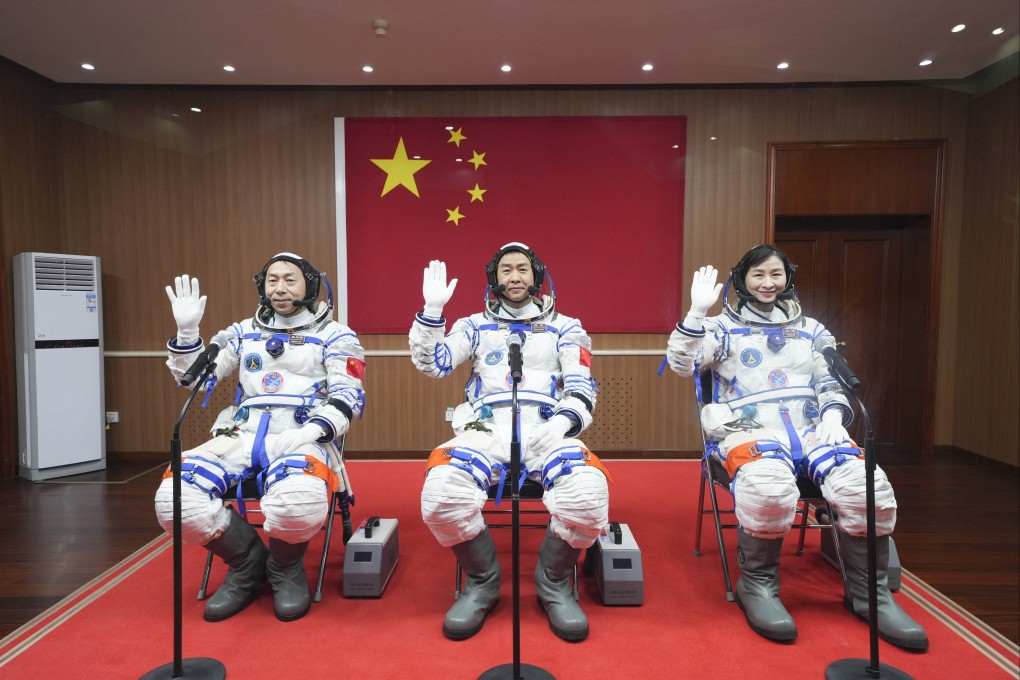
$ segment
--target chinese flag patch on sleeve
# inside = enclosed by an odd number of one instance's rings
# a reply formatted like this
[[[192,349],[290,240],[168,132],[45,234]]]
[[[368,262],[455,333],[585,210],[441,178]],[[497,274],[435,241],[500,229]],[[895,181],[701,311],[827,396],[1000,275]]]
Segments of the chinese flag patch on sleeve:
[[[354,357],[350,357],[347,359],[346,370],[347,374],[352,377],[363,381],[365,370],[365,362]]]
[[[588,350],[582,347],[580,349],[580,364],[586,367],[591,367],[592,353]]]

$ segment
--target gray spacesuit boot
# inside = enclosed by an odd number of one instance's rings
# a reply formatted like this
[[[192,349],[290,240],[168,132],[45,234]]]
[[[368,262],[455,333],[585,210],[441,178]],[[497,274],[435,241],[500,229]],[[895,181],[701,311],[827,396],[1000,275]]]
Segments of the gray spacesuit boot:
[[[228,618],[240,612],[253,600],[260,583],[264,580],[267,550],[261,539],[250,524],[234,512],[230,512],[230,521],[226,530],[219,537],[204,545],[208,550],[222,559],[228,566],[224,582],[206,602],[204,617],[205,621],[218,622]]]
[[[467,576],[463,591],[445,615],[442,632],[449,638],[459,640],[470,638],[481,630],[486,616],[498,603],[501,579],[500,569],[496,556],[496,546],[487,527],[474,538],[455,545],[451,548]]]
[[[551,630],[559,637],[568,641],[580,641],[585,639],[589,632],[588,619],[573,596],[570,580],[581,551],[555,535],[548,529],[541,546],[535,572],[536,593],[540,604],[547,614]]]
[[[274,612],[278,620],[286,622],[296,620],[304,616],[310,608],[311,600],[303,562],[303,558],[308,546],[308,542],[292,544],[275,538],[269,538],[269,557],[266,564],[266,574],[274,592]]]
[[[735,590],[736,599],[752,630],[766,638],[778,641],[792,641],[798,636],[795,623],[779,599],[780,585],[778,571],[783,539],[763,539],[751,536],[738,530],[738,555],[741,574]]]
[[[914,650],[928,649],[929,643],[925,630],[908,615],[894,600],[888,587],[889,536],[881,536],[876,539],[877,557],[876,581],[877,587],[877,624],[879,637],[899,647]],[[858,617],[868,620],[869,611],[869,587],[867,538],[851,536],[841,532],[839,536],[839,545],[847,571],[847,580],[844,598],[844,606]]]

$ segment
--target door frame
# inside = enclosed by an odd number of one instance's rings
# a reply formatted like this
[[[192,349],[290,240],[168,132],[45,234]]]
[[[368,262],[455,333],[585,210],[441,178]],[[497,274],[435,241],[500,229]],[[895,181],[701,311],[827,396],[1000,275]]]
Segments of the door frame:
[[[885,140],[878,141],[788,142],[769,142],[768,149],[765,242],[773,243],[775,239],[777,168],[777,156],[778,152],[803,150],[822,151],[871,150],[879,149],[891,151],[930,148],[935,150],[936,167],[932,169],[935,185],[932,189],[932,204],[929,208],[931,227],[930,240],[927,312],[928,326],[925,330],[927,345],[922,392],[922,399],[931,407],[923,409],[921,445],[923,454],[934,453],[934,430],[936,395],[936,380],[939,339],[938,335],[941,288],[941,259],[943,235],[945,176],[945,140]]]

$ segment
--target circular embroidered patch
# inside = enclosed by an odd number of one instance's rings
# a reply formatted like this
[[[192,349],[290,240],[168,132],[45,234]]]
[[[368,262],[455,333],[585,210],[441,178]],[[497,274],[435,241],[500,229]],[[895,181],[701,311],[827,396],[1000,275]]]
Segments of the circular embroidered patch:
[[[505,375],[505,382],[508,387],[512,387],[513,383],[510,371]],[[522,373],[518,386],[519,388],[523,388],[525,384],[526,380],[526,376]]]
[[[768,373],[768,384],[773,388],[778,388],[785,387],[788,382],[787,374],[782,369],[774,369]]]
[[[500,350],[495,350],[488,353],[485,358],[485,363],[489,365],[495,365],[501,362],[505,354]]]
[[[257,372],[261,370],[263,366],[263,360],[261,355],[257,353],[250,353],[244,356],[243,364],[246,370],[250,372]]]
[[[762,362],[762,355],[760,351],[754,348],[748,348],[743,350],[740,356],[741,363],[748,367],[757,367]]]
[[[283,379],[280,373],[276,372],[269,372],[262,377],[262,387],[265,393],[274,393],[280,390],[283,384]]]

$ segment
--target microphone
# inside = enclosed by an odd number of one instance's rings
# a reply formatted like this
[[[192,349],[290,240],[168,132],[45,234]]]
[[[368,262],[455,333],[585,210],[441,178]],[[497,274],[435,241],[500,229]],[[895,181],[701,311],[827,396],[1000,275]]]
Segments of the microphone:
[[[206,348],[196,359],[184,374],[180,380],[180,385],[185,387],[189,386],[204,373],[210,364],[214,362],[221,349],[226,346],[226,342],[218,335],[212,338],[209,345]]]
[[[830,374],[835,378],[842,381],[853,390],[857,389],[861,386],[861,382],[850,368],[845,358],[839,354],[834,346],[828,346],[820,351],[829,367]]]
[[[523,331],[517,330],[511,332],[507,340],[507,344],[509,349],[509,360],[511,377],[514,383],[519,383],[521,379],[522,375],[523,362],[521,348],[525,341],[525,335]]]

